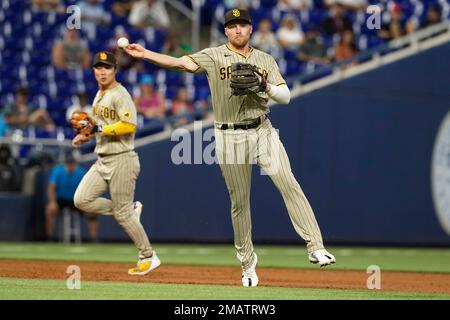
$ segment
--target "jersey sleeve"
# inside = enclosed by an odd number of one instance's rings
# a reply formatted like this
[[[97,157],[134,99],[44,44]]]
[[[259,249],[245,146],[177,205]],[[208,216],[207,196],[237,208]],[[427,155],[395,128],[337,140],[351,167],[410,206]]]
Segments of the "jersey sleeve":
[[[267,81],[271,84],[278,86],[281,85],[286,84],[286,82],[281,74],[277,63],[274,58],[270,56],[270,64],[268,70],[268,76]]]
[[[137,113],[135,105],[129,93],[124,87],[122,91],[121,89],[114,100],[115,108],[117,114],[116,118],[117,120],[137,125]]]
[[[195,63],[196,63],[198,67],[194,72],[194,73],[198,73],[202,72],[211,73],[214,68],[214,61],[211,56],[212,52],[211,53],[211,48],[207,48],[201,51],[187,56],[189,58]]]

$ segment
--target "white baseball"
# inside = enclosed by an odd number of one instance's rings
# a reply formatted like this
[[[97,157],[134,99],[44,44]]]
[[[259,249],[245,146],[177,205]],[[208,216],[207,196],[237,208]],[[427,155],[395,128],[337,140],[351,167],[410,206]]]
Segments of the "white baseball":
[[[129,45],[129,41],[127,38],[123,37],[122,37],[117,40],[117,44],[120,48],[124,48],[128,46]]]

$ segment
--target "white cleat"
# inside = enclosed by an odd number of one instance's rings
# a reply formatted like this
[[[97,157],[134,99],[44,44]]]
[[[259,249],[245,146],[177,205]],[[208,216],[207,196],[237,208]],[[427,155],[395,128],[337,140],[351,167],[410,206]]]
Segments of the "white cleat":
[[[143,204],[139,201],[135,201],[137,202],[134,202],[134,204],[133,208],[136,216],[138,220],[139,222],[140,220],[140,219],[142,212],[143,208]]]
[[[310,253],[308,257],[310,262],[315,264],[318,263],[322,267],[336,263],[336,258],[326,250],[324,249],[318,249],[320,250],[316,250],[311,253]]]
[[[154,252],[152,256],[148,258],[140,259],[138,261],[136,267],[129,269],[128,272],[129,275],[146,275],[146,274],[160,266],[161,262],[157,256],[155,252]]]
[[[242,283],[244,287],[255,287],[258,285],[259,281],[258,277],[255,270],[257,263],[257,256],[258,255],[254,254],[254,261],[252,265],[250,267],[246,268],[242,267]]]

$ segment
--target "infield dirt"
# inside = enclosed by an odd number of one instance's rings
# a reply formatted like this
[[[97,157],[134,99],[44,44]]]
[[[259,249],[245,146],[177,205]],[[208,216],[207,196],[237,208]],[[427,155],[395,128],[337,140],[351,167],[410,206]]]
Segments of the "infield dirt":
[[[115,263],[81,262],[77,263],[60,261],[26,260],[0,260],[0,277],[40,279],[57,279],[66,280],[68,275],[66,271],[69,265],[76,265],[80,267],[82,279],[90,281],[112,281],[189,284],[233,285],[240,286],[241,271],[239,267],[195,266],[181,265],[163,265],[146,276],[131,276],[126,273],[133,264]],[[309,269],[279,268],[256,268],[260,279],[260,286],[275,287],[344,289],[349,290],[368,290],[366,284],[367,280],[370,275],[363,271],[350,271],[319,269],[315,270]],[[442,273],[393,272],[381,272],[381,290],[390,291],[432,293],[450,293],[450,274]]]

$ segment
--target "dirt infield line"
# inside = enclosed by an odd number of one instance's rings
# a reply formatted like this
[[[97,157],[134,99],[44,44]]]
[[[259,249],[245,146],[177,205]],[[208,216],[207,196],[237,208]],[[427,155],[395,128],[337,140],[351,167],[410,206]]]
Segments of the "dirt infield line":
[[[163,265],[146,276],[129,276],[126,271],[133,265],[121,263],[77,262],[31,260],[0,260],[0,277],[39,279],[57,279],[66,280],[68,276],[66,270],[69,265],[78,265],[81,269],[81,276],[83,280],[96,281],[108,281],[141,282],[175,284],[192,284],[233,285],[240,286],[240,279],[241,271],[239,267],[196,266],[180,265]],[[319,269],[315,270],[307,269],[281,268],[257,268],[261,286],[272,287],[341,289],[350,290],[368,290],[366,286],[367,279],[370,275],[363,271],[350,271]],[[442,273],[388,272],[381,272],[381,291],[390,291],[430,293],[443,293],[450,294],[450,274]]]

